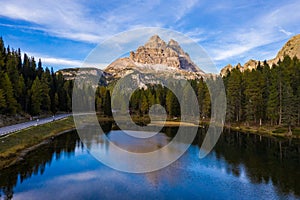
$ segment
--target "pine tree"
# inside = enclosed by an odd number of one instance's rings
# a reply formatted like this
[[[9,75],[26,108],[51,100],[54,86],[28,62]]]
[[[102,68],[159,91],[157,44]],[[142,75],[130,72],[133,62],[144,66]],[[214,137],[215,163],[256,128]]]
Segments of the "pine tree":
[[[57,114],[56,113],[58,110],[59,105],[59,101],[58,94],[56,93],[54,93],[54,97],[52,102],[51,103],[51,111],[53,114]]]
[[[104,113],[104,115],[108,116],[112,116],[111,102],[111,98],[110,91],[108,90],[106,90],[106,92],[105,96],[103,109]]]
[[[248,71],[248,70],[244,72],[245,90],[245,98],[246,120],[250,121],[254,121],[256,124],[258,119],[259,121],[260,119],[260,124],[261,124],[263,113],[262,109],[264,100],[263,99],[263,78],[261,72],[261,71],[256,70]]]
[[[30,61],[26,53],[24,53],[23,60],[23,64],[22,73],[25,80],[25,82],[28,88],[29,87],[32,85],[28,85],[28,80],[30,77],[29,78],[30,70]]]
[[[1,84],[0,87],[3,90],[6,103],[6,108],[4,112],[6,112],[3,114],[16,114],[17,108],[17,102],[15,98],[14,97],[13,93],[13,88],[10,80],[7,73],[1,73],[1,76],[0,74],[2,81],[0,83]]]
[[[273,69],[271,72],[271,77],[269,93],[267,104],[267,116],[270,121],[271,121],[271,125],[273,125],[277,123],[279,119],[279,98],[278,81],[278,77],[276,71]]]
[[[233,120],[238,122],[241,120],[242,110],[242,75],[240,71],[240,70],[235,69],[233,70],[232,70],[231,74],[228,80],[227,87],[227,113],[228,120],[231,121]]]
[[[263,113],[263,120],[266,121],[268,120],[267,112],[267,108],[269,96],[270,95],[271,77],[271,70],[266,60],[263,63],[263,67],[262,71],[263,81],[262,85],[263,93],[263,104],[264,106],[262,107]]]
[[[142,115],[146,114],[149,108],[149,106],[148,102],[147,97],[144,90],[141,91],[140,102],[140,110]]]
[[[148,101],[148,108],[156,103],[155,99],[155,95],[153,95],[151,90],[149,87],[145,92],[146,98]]]
[[[38,77],[39,77],[40,80],[42,77],[43,72],[44,72],[42,65],[41,59],[39,59],[38,64],[37,72],[36,72]]]
[[[166,99],[166,107],[169,115],[172,116],[176,116],[176,117],[180,115],[180,106],[176,96],[175,95],[171,90],[167,90]]]
[[[47,77],[45,73],[43,73],[41,77],[41,81],[40,81],[41,86],[40,90],[41,88],[41,109],[45,111],[49,111],[51,107],[51,103],[50,94],[49,96],[50,90],[49,83]]]
[[[2,111],[6,108],[6,104],[5,95],[3,89],[0,89],[0,113],[4,113],[4,111]]]
[[[206,84],[203,79],[204,78],[201,78],[198,84],[198,93],[197,91],[198,97],[199,106],[200,116],[202,118],[206,118],[210,116],[211,104],[210,94]]]
[[[295,98],[293,94],[292,88],[289,83],[284,86],[283,97],[283,118],[282,116],[283,121],[288,127],[288,133],[291,134],[292,134],[291,128],[295,123],[295,115],[294,111],[296,100],[295,102]]]
[[[41,110],[42,100],[42,90],[41,83],[38,77],[35,79],[30,90],[31,98],[31,109],[30,107],[31,113],[32,115],[36,115],[40,114]]]
[[[1,36],[0,39],[0,71],[4,70],[5,61],[6,53],[6,52],[3,39],[2,38]]]
[[[21,107],[22,110],[25,110],[25,106],[26,100],[25,102],[26,96],[26,88],[23,76],[21,75],[23,74],[20,74],[18,80],[16,88],[15,86],[16,93],[15,91],[17,101]]]

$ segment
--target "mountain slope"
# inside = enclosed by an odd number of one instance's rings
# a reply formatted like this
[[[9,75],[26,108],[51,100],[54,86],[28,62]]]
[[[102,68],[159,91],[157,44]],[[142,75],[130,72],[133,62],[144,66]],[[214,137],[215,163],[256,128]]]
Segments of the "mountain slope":
[[[267,60],[267,64],[272,67],[272,65],[277,64],[278,61],[283,59],[285,55],[287,55],[292,58],[295,56],[298,58],[300,58],[300,34],[298,34],[289,39],[277,54],[278,55],[274,58],[269,60]],[[256,69],[258,65],[259,61],[251,59],[248,61],[242,66],[239,64],[233,67],[233,66],[229,64],[223,68],[222,68],[220,72],[221,76],[226,76],[227,72],[233,70],[231,69],[235,68],[239,69],[242,72],[248,70]],[[263,67],[263,61],[260,61],[260,63]]]

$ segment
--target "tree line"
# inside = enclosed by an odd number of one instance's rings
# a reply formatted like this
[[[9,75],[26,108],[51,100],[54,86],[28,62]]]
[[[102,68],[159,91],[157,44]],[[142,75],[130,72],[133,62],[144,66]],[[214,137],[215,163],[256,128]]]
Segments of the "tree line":
[[[289,56],[285,56],[283,60],[279,60],[278,63],[270,67],[266,61],[262,63],[258,63],[257,69],[251,70],[253,71],[248,70],[242,73],[239,69],[234,69],[223,78],[226,89],[227,97],[227,122],[243,122],[263,125],[261,124],[278,125],[287,125],[290,132],[292,126],[300,126],[300,62],[297,57],[291,58]]]
[[[238,69],[234,69],[227,74],[223,79],[226,92],[227,101],[226,120],[227,123],[245,123],[248,125],[269,125],[273,126],[277,125],[281,126],[283,125],[289,127],[289,132],[293,126],[300,126],[300,61],[297,57],[291,58],[285,55],[284,59],[278,61],[278,63],[270,67],[266,61],[262,63],[259,62],[257,68],[252,70],[247,70],[242,72]],[[180,105],[175,95],[167,88],[160,85],[147,85],[147,89],[137,89],[130,98],[129,109],[132,114],[143,115],[148,114],[151,105],[158,104],[162,105],[166,110],[168,115],[172,117],[176,117],[180,116]],[[210,95],[205,82],[201,77],[201,79],[189,81],[198,99],[200,115],[201,119],[210,117],[211,113],[211,104]],[[117,98],[117,100],[122,101],[122,96]],[[211,81],[217,81],[211,78],[207,78]],[[182,92],[184,96],[185,91],[183,87]]]
[[[225,86],[227,101],[227,112],[226,119],[227,123],[243,123],[259,125],[267,124],[272,125],[286,125],[291,129],[292,126],[300,126],[300,60],[296,57],[292,58],[285,56],[282,60],[270,67],[267,62],[259,63],[256,69],[242,72],[238,69],[234,69],[226,74],[223,80]],[[32,115],[37,115],[43,112],[71,111],[72,103],[72,95],[73,81],[69,80],[65,80],[61,73],[55,73],[53,69],[43,68],[41,60],[36,63],[34,57],[30,57],[25,53],[22,60],[20,49],[14,50],[9,47],[5,48],[2,38],[0,38],[0,114],[4,114],[13,115],[17,113],[28,113]],[[133,114],[140,115],[147,115],[151,106],[155,104],[159,104],[166,108],[167,114],[171,117],[179,117],[181,114],[180,103],[173,92],[167,88],[161,85],[147,85],[147,89],[136,89],[130,98],[129,108],[121,108],[129,111]],[[189,81],[198,99],[200,115],[201,119],[210,117],[211,111],[211,105],[210,94],[205,82],[201,77],[201,79]],[[113,86],[99,86],[96,90],[96,95],[95,104],[90,106],[95,106],[97,111],[108,116],[112,116],[111,105],[111,93]],[[183,97],[188,97],[188,90],[182,89]],[[86,96],[82,95],[82,100],[84,103]],[[117,100],[122,101],[122,95],[119,96]],[[176,86],[173,88],[181,88],[181,86]],[[192,107],[190,113],[194,112]]]
[[[22,60],[21,49],[15,50],[5,46],[2,37],[0,37],[0,114],[13,115],[17,113],[22,114],[28,113],[32,115],[38,115],[42,113],[52,113],[54,114],[58,111],[71,111],[71,103],[72,81],[68,81],[64,79],[61,73],[55,73],[52,67],[50,72],[49,68],[43,68],[40,58],[37,63],[34,57],[29,57],[25,52]]]
[[[146,88],[137,88],[132,94],[129,99],[130,99],[128,108],[125,102],[127,98],[124,96],[128,94],[118,93],[116,98],[112,99],[117,102],[111,102],[111,91],[113,90],[113,86],[107,86],[109,87],[102,86],[98,87],[96,91],[96,110],[100,113],[106,115],[111,116],[111,104],[118,105],[116,111],[121,113],[129,111],[131,114],[139,116],[144,116],[149,114],[149,110],[152,105],[158,104],[165,108],[166,112],[169,117],[180,117],[182,113],[181,106],[186,106],[184,109],[187,115],[195,115],[195,109],[191,107],[193,102],[187,103],[184,105],[180,105],[179,99],[181,99],[185,102],[189,102],[190,98],[189,92],[191,92],[186,85],[182,85],[179,83],[174,83],[173,89],[174,88],[180,92],[176,92],[181,95],[178,99],[172,91],[166,87],[159,84],[152,85],[147,83]],[[193,80],[189,81],[190,84],[196,95],[197,99],[199,103],[199,109],[201,118],[210,118],[210,109],[211,105],[210,98],[210,94],[204,80],[202,78],[198,80]]]

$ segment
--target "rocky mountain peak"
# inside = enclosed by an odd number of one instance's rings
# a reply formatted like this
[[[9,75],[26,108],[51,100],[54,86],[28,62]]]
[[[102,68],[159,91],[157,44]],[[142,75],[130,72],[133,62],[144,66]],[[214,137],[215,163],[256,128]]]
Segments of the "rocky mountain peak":
[[[180,56],[181,54],[181,56],[186,54],[181,47],[178,42],[172,39],[171,38],[167,45],[167,47],[171,48],[176,51]]]
[[[149,82],[151,78],[149,78],[150,74],[154,74],[167,77],[171,76],[179,78],[194,79],[201,77],[206,74],[196,66],[193,62],[189,56],[180,46],[178,42],[172,39],[167,43],[163,40],[157,35],[153,35],[144,45],[138,47],[135,51],[131,51],[129,57],[121,58],[116,60],[107,67],[104,71],[111,75],[115,78],[119,78],[123,77],[128,74],[136,73],[147,74],[149,75],[148,80],[144,80],[144,82]]]
[[[130,56],[129,59],[135,63],[140,64],[153,65],[151,66],[157,65],[161,65],[183,70],[195,72],[200,72],[199,68],[193,63],[188,54],[184,52],[184,51],[180,46],[178,42],[172,39],[167,43],[161,39],[158,35],[153,35],[147,42],[144,46],[141,46],[135,51],[130,52]]]
[[[164,49],[166,48],[166,44],[165,41],[164,41],[157,35],[153,35],[147,42],[144,46],[146,48],[160,49]]]

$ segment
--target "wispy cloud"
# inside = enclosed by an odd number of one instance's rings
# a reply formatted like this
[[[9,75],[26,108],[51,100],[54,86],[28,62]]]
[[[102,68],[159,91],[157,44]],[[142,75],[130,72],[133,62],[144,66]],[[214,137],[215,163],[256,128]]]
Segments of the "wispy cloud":
[[[300,5],[297,0],[288,0],[284,2],[274,1],[267,2],[242,0],[238,2],[233,0],[222,2],[215,0],[185,0],[164,1],[156,0],[147,1],[133,0],[128,2],[120,1],[90,1],[68,0],[64,1],[58,0],[30,0],[26,1],[12,0],[8,1],[0,0],[1,9],[0,18],[10,18],[0,23],[1,27],[16,28],[22,30],[33,30],[42,32],[43,37],[51,36],[58,39],[87,44],[91,46],[107,39],[113,35],[132,28],[153,27],[171,28],[182,32],[203,46],[214,61],[221,64],[235,60],[242,62],[250,58],[257,59],[263,55],[274,56],[282,44],[277,43],[286,41],[292,35],[300,32],[299,22],[300,18]],[[61,59],[57,54],[53,55],[44,48],[41,53],[48,56],[42,56],[44,63],[68,66],[77,66],[82,62],[72,55],[75,49],[70,49],[70,55],[63,54]],[[273,49],[264,50],[267,45],[279,44]],[[126,42],[127,38],[120,38],[118,42]],[[84,58],[86,54],[79,57]],[[178,42],[187,42],[183,40]]]
[[[287,35],[287,36],[291,36],[293,33],[286,30],[280,27],[279,26],[279,31]]]
[[[107,63],[93,63],[82,60],[76,60],[64,58],[55,57],[51,57],[47,55],[42,55],[38,53],[35,53],[29,52],[28,55],[35,55],[36,58],[40,58],[44,66],[59,68],[74,67],[92,67],[103,68],[107,66],[109,64]]]
[[[21,1],[13,0],[11,1],[0,2],[2,9],[0,15],[10,18],[15,19],[23,20],[32,23],[31,28],[41,30],[59,37],[63,37],[76,40],[85,41],[94,41],[99,40],[100,36],[94,31],[100,27],[93,19],[89,19],[84,13],[85,7],[81,4],[77,3],[74,1],[60,1],[56,0],[48,1],[31,0],[30,2],[26,1]],[[27,5],[30,4],[30,9],[23,9],[29,6]]]
[[[176,20],[177,21],[183,18],[186,14],[190,12],[199,1],[197,0],[186,0],[184,1],[180,1],[175,3],[177,4],[173,4],[174,8],[174,10],[173,10],[175,14]]]
[[[94,9],[78,1],[71,1],[49,0],[42,1],[38,0],[24,1],[13,0],[1,2],[1,11],[0,16],[9,17],[7,18],[22,20],[32,23],[30,26],[22,26],[21,28],[41,30],[55,36],[74,40],[94,43],[98,43],[103,40],[114,34],[127,29],[130,27],[145,26],[164,26],[171,20],[175,21],[179,20],[189,12],[197,2],[196,0],[169,2],[161,2],[157,0],[144,2],[140,1],[120,2],[112,7],[111,9],[101,9],[101,5],[99,5],[99,9]],[[23,9],[29,6],[27,5],[30,4],[30,9]],[[157,12],[159,10],[162,12]]]
[[[272,44],[289,38],[293,33],[281,27],[290,27],[298,21],[300,21],[300,14],[294,14],[299,13],[300,5],[297,3],[293,3],[285,6],[282,6],[265,14],[259,15],[248,21],[235,27],[228,32],[228,31],[218,36],[218,41],[209,45],[208,50],[212,56],[214,60],[218,62],[226,60],[230,58],[242,56],[246,59],[252,58],[257,59],[259,58],[264,46]],[[245,56],[246,54],[254,49],[258,49],[259,48],[263,48],[259,50],[254,54]],[[279,49],[274,49],[272,53],[274,57]],[[267,55],[271,55],[269,51]]]
[[[54,65],[71,66],[78,66],[78,67],[82,65],[82,62],[78,60],[71,60],[59,58],[43,57],[42,60],[45,65]]]

